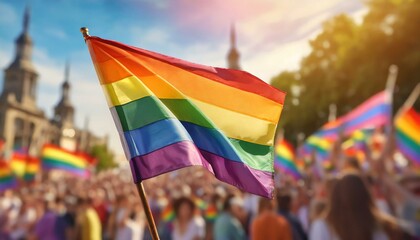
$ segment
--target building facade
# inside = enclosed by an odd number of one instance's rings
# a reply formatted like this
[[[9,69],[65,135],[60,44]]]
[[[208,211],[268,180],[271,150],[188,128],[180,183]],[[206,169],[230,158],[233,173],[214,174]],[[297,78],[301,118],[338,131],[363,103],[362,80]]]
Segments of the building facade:
[[[37,87],[39,75],[32,61],[33,42],[29,33],[30,17],[30,10],[26,7],[23,20],[23,28],[22,32],[15,41],[15,55],[13,61],[4,71],[3,91],[0,95],[0,138],[5,140],[5,145],[4,149],[7,153],[14,149],[27,149],[30,154],[37,155],[42,147],[46,143],[53,143],[69,150],[81,150],[88,151],[93,145],[100,144],[107,144],[107,137],[102,138],[94,135],[87,128],[79,129],[74,124],[75,109],[70,100],[70,83],[69,81],[70,69],[68,62],[65,69],[64,80],[61,86],[61,98],[54,108],[54,115],[51,119],[46,116],[44,111],[36,105],[37,91]]]

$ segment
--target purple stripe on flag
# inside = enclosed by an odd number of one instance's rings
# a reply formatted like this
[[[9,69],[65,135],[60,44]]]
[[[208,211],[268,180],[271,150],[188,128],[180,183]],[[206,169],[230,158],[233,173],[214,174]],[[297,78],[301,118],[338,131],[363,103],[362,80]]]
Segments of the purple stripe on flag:
[[[405,144],[401,143],[402,142],[397,142],[398,147],[399,149],[406,157],[415,162],[418,164],[420,164],[420,153],[418,152],[416,152],[416,150],[411,148]]]
[[[215,175],[218,179],[228,183],[246,191],[265,197],[272,197],[271,194],[274,188],[273,173],[254,169],[242,163],[233,161],[203,150],[199,150],[192,141],[182,141],[167,146],[148,154],[132,158],[130,164],[135,183],[158,175],[189,166],[202,166]]]
[[[362,122],[358,123],[360,124],[350,126],[345,129],[346,134],[349,134],[359,129],[364,129],[373,128],[386,124],[389,120],[389,116],[388,116],[381,114],[373,117],[366,121]]]

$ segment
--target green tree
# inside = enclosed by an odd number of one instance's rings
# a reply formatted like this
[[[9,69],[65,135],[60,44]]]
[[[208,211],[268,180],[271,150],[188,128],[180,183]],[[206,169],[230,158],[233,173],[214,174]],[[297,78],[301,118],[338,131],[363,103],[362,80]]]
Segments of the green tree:
[[[114,156],[112,152],[110,151],[109,150],[106,144],[100,144],[102,145],[97,145],[92,147],[90,154],[97,159],[97,168],[96,166],[97,171],[100,171],[116,167],[117,165],[114,160]]]
[[[272,79],[272,86],[288,92],[280,127],[285,129],[286,137],[290,140],[295,140],[298,133],[311,134],[327,122],[329,106],[334,103],[337,107],[337,116],[343,115],[361,103],[374,94],[384,89],[389,66],[393,64],[397,65],[399,70],[394,97],[394,111],[400,107],[420,79],[420,51],[418,23],[420,22],[420,1],[410,0],[371,0],[366,2],[369,11],[361,24],[356,24],[351,18],[344,14],[339,15],[325,22],[321,31],[314,39],[310,41],[311,51],[302,61],[299,70],[292,72],[288,71],[281,73]],[[297,87],[300,91],[294,91]]]

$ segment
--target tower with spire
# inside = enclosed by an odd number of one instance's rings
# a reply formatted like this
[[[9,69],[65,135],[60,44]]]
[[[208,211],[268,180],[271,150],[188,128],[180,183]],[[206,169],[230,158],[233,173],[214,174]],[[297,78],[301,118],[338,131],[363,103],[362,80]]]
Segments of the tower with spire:
[[[61,129],[62,127],[73,128],[74,126],[74,108],[72,104],[71,105],[70,94],[70,82],[69,84],[70,67],[69,62],[67,62],[65,67],[64,76],[64,80],[61,86],[61,98],[54,108],[54,121]]]
[[[228,68],[240,70],[241,68],[239,63],[240,55],[236,47],[236,37],[235,28],[233,24],[232,23],[230,34],[230,49],[228,53],[227,58]]]
[[[6,140],[5,150],[18,149],[26,149],[30,152],[36,151],[42,145],[44,140],[43,135],[43,130],[47,121],[43,111],[36,106],[36,98],[38,74],[32,62],[32,52],[33,44],[32,39],[29,33],[30,19],[30,8],[26,7],[23,18],[23,29],[21,33],[15,41],[15,55],[11,64],[6,68],[4,73],[3,90],[0,96],[0,138]]]
[[[32,51],[33,45],[31,36],[29,35],[30,13],[29,7],[26,7],[23,20],[23,30],[15,41],[15,57],[11,64],[6,68],[4,76],[5,76],[2,96],[3,98],[8,95],[13,94],[17,102],[27,107],[36,107],[36,91],[38,78],[38,74],[32,62]]]
[[[51,139],[52,142],[68,150],[72,151],[76,150],[76,141],[78,133],[74,123],[74,113],[75,111],[70,99],[70,65],[67,60],[65,67],[64,76],[64,80],[61,86],[61,96],[59,102],[55,105],[54,110],[54,115],[51,121],[55,128],[54,134],[52,134]]]

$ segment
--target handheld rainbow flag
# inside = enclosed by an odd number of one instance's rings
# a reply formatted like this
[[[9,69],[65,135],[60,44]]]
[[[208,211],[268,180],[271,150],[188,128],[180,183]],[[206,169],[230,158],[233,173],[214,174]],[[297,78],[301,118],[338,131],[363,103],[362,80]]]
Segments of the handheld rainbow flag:
[[[27,154],[22,151],[14,151],[10,159],[10,166],[13,172],[17,177],[22,178],[23,178],[24,174],[25,174],[26,164],[28,156]]]
[[[62,170],[77,176],[83,177],[87,177],[90,175],[88,169],[88,163],[86,159],[81,155],[68,151],[57,146],[50,144],[46,144],[43,148],[41,153],[42,157],[42,168],[48,170]]]
[[[175,213],[173,208],[170,204],[166,206],[161,213],[161,217],[162,221],[166,222],[170,222],[174,220],[175,218]]]
[[[274,166],[283,172],[290,175],[295,179],[300,179],[302,176],[298,169],[294,159],[295,157],[294,151],[292,145],[285,140],[278,140],[275,146],[275,155]]]
[[[218,215],[218,211],[215,205],[216,204],[208,204],[207,208],[205,210],[204,217],[207,222],[214,222],[216,219]]]
[[[383,91],[378,93],[371,97],[353,110],[342,117],[342,120],[345,134],[348,135],[352,133],[357,130],[364,129],[372,129],[377,127],[382,126],[391,122],[391,99],[390,95],[387,91]]]
[[[29,156],[26,162],[26,166],[24,176],[23,174],[23,179],[28,182],[30,182],[34,180],[35,179],[35,175],[39,172],[41,167],[40,164],[40,159],[39,159],[35,157]]]
[[[272,87],[249,73],[241,71],[203,66],[112,41],[84,35],[99,79],[103,89],[127,157],[129,159],[134,181],[138,183],[146,179],[181,168],[196,165],[203,166],[220,180],[233,185],[245,191],[270,198],[274,189],[273,176],[273,159],[272,152],[274,135],[283,105],[285,94]]]
[[[351,137],[344,142],[343,142],[341,147],[344,152],[345,155],[351,157],[355,157],[360,161],[361,161],[366,158],[365,153],[368,148],[368,141],[371,136],[373,133],[373,131],[368,129],[364,129],[366,130],[357,130],[351,134]]]
[[[401,153],[410,160],[414,162],[415,164],[420,165],[420,114],[412,108],[410,108],[398,116],[395,120],[396,138],[397,146]]]
[[[17,182],[9,163],[1,159],[0,160],[0,192],[2,192],[8,189],[9,189],[13,188],[17,186]]]

